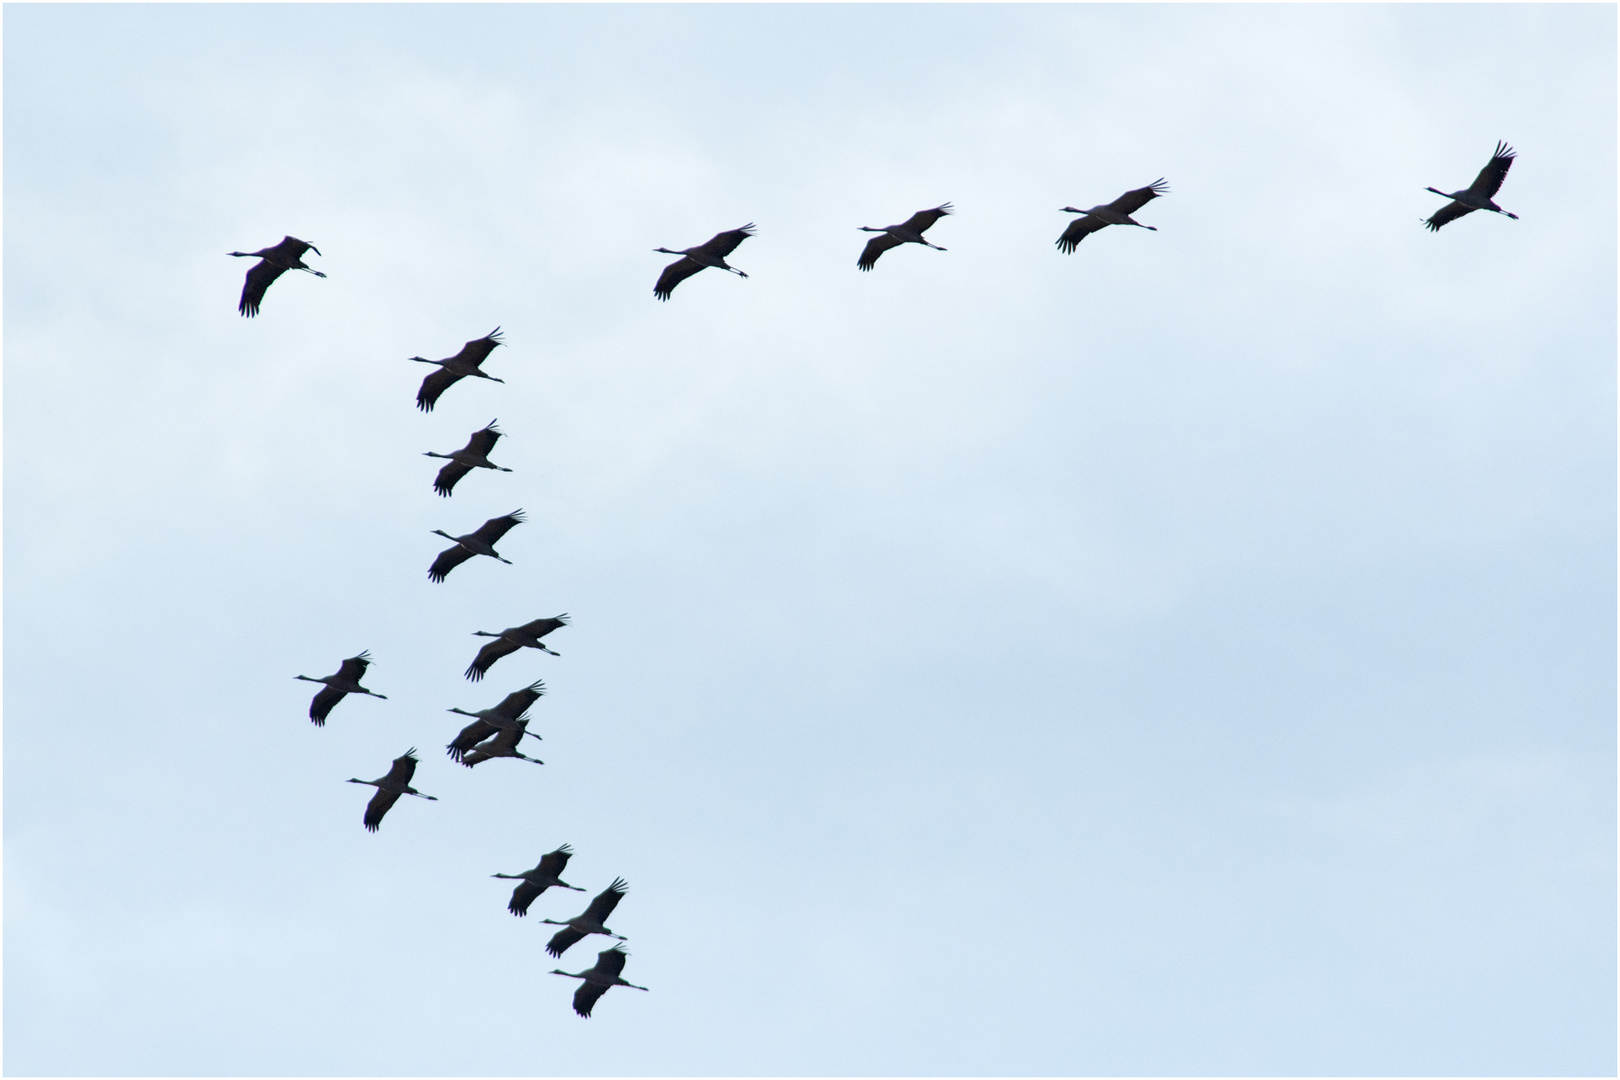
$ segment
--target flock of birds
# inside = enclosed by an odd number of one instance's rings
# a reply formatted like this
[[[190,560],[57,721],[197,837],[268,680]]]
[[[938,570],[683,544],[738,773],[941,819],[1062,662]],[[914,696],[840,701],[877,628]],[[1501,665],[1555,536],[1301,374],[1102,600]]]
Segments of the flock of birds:
[[[473,719],[445,747],[452,760],[469,768],[495,758],[510,758],[544,765],[544,761],[521,752],[522,739],[540,737],[528,731],[530,709],[544,693],[544,681],[536,680],[490,707],[476,711],[453,708],[447,710]],[[557,656],[542,640],[569,621],[564,613],[495,632],[477,630],[474,635],[493,639],[481,647],[465,672],[466,679],[478,683],[498,660],[528,647]],[[438,361],[410,358],[439,368],[424,379],[417,397],[418,408],[428,413],[446,389],[465,377],[480,377],[499,382],[479,367],[501,342],[498,329],[468,343],[453,357]],[[433,529],[453,544],[439,554],[427,572],[431,583],[442,583],[454,568],[480,554],[509,563],[493,546],[524,519],[522,509],[487,521],[471,533],[458,537]],[[393,760],[387,773],[374,780],[350,778],[347,782],[376,788],[361,819],[366,830],[376,832],[389,811],[405,795],[438,801],[412,786],[419,760],[415,746]],[[627,883],[617,876],[580,914],[565,920],[540,920],[561,927],[545,946],[556,958],[590,934],[625,940],[604,924],[627,891]],[[475,469],[512,472],[488,459],[501,434],[494,420],[470,436],[466,446],[451,453],[424,452],[426,456],[447,460],[433,482],[434,492],[449,498],[459,481]],[[337,672],[320,678],[297,674],[296,679],[324,684],[309,705],[309,719],[322,728],[334,708],[350,693],[387,698],[361,684],[372,659],[367,651],[343,660]],[[256,313],[267,286],[288,269],[305,269],[300,258],[314,246],[290,236],[257,254],[262,260],[249,271],[239,309],[245,315]],[[525,917],[533,901],[550,888],[585,891],[559,879],[573,851],[566,843],[543,856],[534,868],[515,874],[496,873],[493,877],[519,880],[507,907],[514,916]],[[598,953],[597,963],[582,972],[553,971],[582,981],[573,998],[574,1011],[588,1018],[597,1000],[614,985],[646,990],[621,976],[628,955],[618,943]]]
[[[1509,145],[1499,141],[1492,157],[1467,188],[1447,193],[1431,186],[1424,189],[1451,200],[1422,222],[1432,231],[1479,209],[1518,219],[1493,202],[1516,155]],[[755,230],[753,223],[717,234],[703,244],[683,249],[654,248],[655,252],[682,256],[663,270],[654,287],[654,296],[666,301],[681,282],[707,268],[724,270],[744,278],[749,275],[725,261]],[[1156,227],[1138,222],[1131,215],[1168,190],[1163,179],[1125,193],[1111,202],[1082,210],[1068,205],[1060,211],[1077,215],[1055,242],[1061,252],[1072,254],[1084,237],[1111,225],[1130,225],[1156,231]],[[320,277],[326,276],[300,261],[305,251],[320,251],[307,242],[288,236],[276,245],[254,252],[230,252],[232,256],[256,257],[262,260],[248,272],[238,309],[245,316],[256,315],[267,287],[288,270],[303,270]],[[918,212],[900,224],[881,227],[860,226],[858,230],[880,234],[868,241],[856,262],[859,270],[870,271],[884,252],[911,242],[941,251],[946,249],[927,240],[923,234],[954,209],[949,202]],[[428,411],[445,389],[461,378],[472,376],[501,381],[483,372],[479,366],[498,342],[493,334],[471,343],[454,357],[439,361],[415,360],[441,365],[441,370],[425,380],[417,403]],[[486,444],[475,440],[455,455],[432,455],[466,461],[468,467],[500,468],[479,460],[498,436],[492,425],[484,431]],[[453,474],[442,494],[468,469]]]
[[[545,692],[539,680],[474,713],[454,707],[448,711],[473,718],[446,747],[451,759],[467,767],[501,757],[545,764],[519,750],[529,724],[528,710]],[[1091,208],[1062,207],[1062,212],[1078,215],[1055,241],[1060,252],[1071,254],[1088,235],[1115,224],[1154,230],[1131,216],[1169,190],[1162,179]],[[1433,187],[1425,189],[1451,200],[1423,222],[1431,232],[1478,209],[1518,218],[1493,202],[1516,155],[1501,141],[1470,187],[1448,193]],[[668,300],[679,283],[708,267],[748,276],[725,260],[754,230],[753,223],[717,234],[706,243],[679,250],[653,249],[682,257],[664,268],[653,289],[658,300]],[[439,368],[424,379],[417,396],[417,407],[427,413],[453,384],[468,377],[503,382],[482,370],[482,365],[501,343],[499,327],[445,359],[410,358]],[[243,316],[256,316],[267,288],[289,269],[326,277],[302,263],[303,254],[320,249],[288,235],[279,244],[250,253],[228,253],[261,260],[248,271],[238,310]],[[431,582],[442,583],[454,568],[480,555],[510,563],[493,546],[525,519],[521,509],[486,521],[463,537],[433,530],[453,544],[439,554],[427,572]],[[542,640],[569,621],[565,613],[494,632],[479,630],[474,635],[493,638],[479,650],[464,676],[477,683],[500,658],[527,648],[556,655]],[[625,940],[604,924],[628,889],[625,880],[616,877],[578,917],[539,921],[561,927],[545,946],[554,958],[590,934]],[[949,202],[918,212],[898,225],[858,228],[876,235],[864,245],[856,266],[870,272],[885,252],[909,243],[945,251],[923,235],[954,208]],[[435,493],[448,498],[461,480],[475,469],[511,472],[488,458],[502,434],[493,420],[457,451],[424,455],[447,460],[432,483]],[[586,891],[560,879],[573,851],[565,844],[544,855],[532,870],[492,876],[518,881],[507,909],[520,918],[548,888]],[[373,832],[403,794],[434,800],[411,786],[418,761],[414,747],[393,761],[388,773],[375,780],[348,780],[377,789],[364,810],[363,825]],[[309,718],[322,727],[334,707],[349,693],[385,697],[360,685],[371,658],[364,652],[343,661],[337,673],[319,679],[299,674],[296,678],[325,684],[310,703]],[[599,953],[596,965],[582,972],[552,972],[582,980],[572,1001],[579,1016],[588,1017],[596,1001],[612,986],[642,988],[621,978],[627,955],[617,944]]]

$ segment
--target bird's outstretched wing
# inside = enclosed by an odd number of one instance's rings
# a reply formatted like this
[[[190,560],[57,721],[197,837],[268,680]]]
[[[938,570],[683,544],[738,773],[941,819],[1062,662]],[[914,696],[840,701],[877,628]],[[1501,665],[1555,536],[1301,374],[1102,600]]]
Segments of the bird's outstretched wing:
[[[441,552],[437,557],[428,572],[431,582],[442,583],[450,571],[464,562],[474,557],[474,553],[459,544]]]
[[[903,223],[903,227],[914,229],[920,233],[926,231],[942,217],[952,214],[954,211],[951,203],[948,202],[937,207],[917,212]]]
[[[327,717],[335,705],[347,696],[347,692],[327,686],[315,695],[311,703],[309,714],[311,720],[317,726],[324,726]]]
[[[606,976],[617,977],[622,973],[628,955],[620,946],[616,945],[612,948],[598,952],[598,960],[594,968]]]
[[[466,342],[463,347],[454,359],[468,362],[473,366],[480,366],[496,347],[505,343],[500,339],[501,331],[498,326],[494,331],[480,338]]]
[[[573,1007],[575,1012],[582,1017],[589,1018],[595,1003],[605,994],[610,987],[604,984],[600,984],[584,981],[578,986],[573,997]]]
[[[1454,200],[1449,202],[1424,222],[1428,230],[1436,231],[1444,225],[1461,217],[1473,212],[1473,208]]]
[[[571,926],[564,926],[551,938],[546,947],[547,952],[554,957],[559,957],[571,946],[584,938],[585,934]]]
[[[451,743],[446,746],[448,755],[459,763],[467,753],[498,730],[496,726],[478,718],[462,729]]]
[[[544,695],[544,681],[537,680],[529,686],[506,696],[496,707],[497,714],[507,719],[516,721],[539,697]]]
[[[376,832],[383,818],[401,796],[401,792],[382,789],[378,789],[367,805],[364,816],[363,822],[367,831]]]
[[[524,917],[533,901],[545,891],[546,886],[540,886],[524,879],[516,886],[509,901],[508,910],[517,917]]]
[[[594,897],[585,914],[600,925],[609,917],[627,890],[627,883],[621,878],[616,877],[613,883],[601,893]]]
[[[1499,141],[1492,158],[1479,173],[1469,189],[1472,193],[1489,198],[1493,197],[1500,189],[1516,155],[1514,151],[1503,142]]]
[[[554,877],[560,877],[573,853],[569,845],[565,844],[557,849],[544,855],[538,865],[537,869],[540,873]]]
[[[368,651],[357,656],[345,659],[341,664],[338,675],[342,679],[357,683],[364,675],[371,662]]]
[[[416,399],[418,408],[425,412],[431,412],[438,399],[449,387],[461,379],[461,375],[441,367],[424,378]]]
[[[474,660],[465,673],[465,677],[471,681],[480,681],[488,670],[497,660],[518,650],[520,646],[504,638],[498,638],[489,642],[481,648]]]
[[[1128,191],[1109,204],[1111,209],[1127,215],[1133,214],[1154,198],[1169,193],[1166,181],[1162,178],[1149,185]]]
[[[1093,216],[1085,215],[1071,221],[1056,243],[1062,253],[1072,253],[1085,237],[1107,226],[1107,222]]]
[[[400,787],[407,786],[412,778],[417,764],[416,751],[413,747],[404,754],[393,760],[389,773],[384,777],[384,781],[391,786]]]
[[[486,457],[503,434],[495,426],[494,420],[485,428],[473,433],[466,449],[476,455]]]
[[[904,242],[887,233],[881,233],[869,240],[865,246],[857,264],[859,269],[863,271],[871,271],[879,257],[886,251],[901,245]]]
[[[254,317],[258,312],[267,288],[286,271],[286,267],[262,260],[250,268],[246,275],[245,282],[239,305],[239,312],[245,317]]]
[[[512,528],[525,521],[524,513],[521,508],[513,513],[496,518],[488,519],[473,535],[492,546],[498,541]]]
[[[733,252],[743,240],[754,234],[755,227],[752,222],[740,228],[719,233],[702,245],[701,249],[722,259]]]
[[[701,264],[688,257],[684,256],[666,267],[655,285],[654,294],[659,300],[668,301],[675,287],[681,282],[705,268]]]
[[[278,260],[289,263],[299,261],[306,251],[314,250],[317,255],[323,254],[314,245],[289,235],[284,237],[282,241],[267,251],[276,256]]]
[[[434,482],[434,489],[440,496],[450,497],[457,482],[471,471],[472,467],[457,461],[450,461],[440,469]]]
[[[566,613],[556,617],[539,619],[524,625],[521,629],[537,638],[542,638],[553,631],[568,624],[568,617]]]

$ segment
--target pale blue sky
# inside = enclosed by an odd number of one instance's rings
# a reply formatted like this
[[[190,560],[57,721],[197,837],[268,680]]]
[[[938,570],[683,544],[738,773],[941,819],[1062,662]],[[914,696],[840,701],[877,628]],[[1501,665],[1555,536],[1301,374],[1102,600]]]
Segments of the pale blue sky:
[[[5,13],[5,1071],[35,1074],[1588,1074],[1615,1070],[1615,9],[1611,6],[7,6]],[[631,981],[580,1021],[536,919],[576,913],[580,895],[549,893],[519,922],[499,881],[564,841],[577,850],[566,879],[595,892],[622,874]],[[541,676],[539,767],[497,760],[467,772],[442,754],[458,718]],[[235,314],[248,251],[292,234],[316,243],[327,279],[283,277],[253,321]],[[1431,235],[1418,223],[1481,168],[1499,138],[1521,153],[1498,199],[1522,220],[1476,213]],[[412,407],[423,365],[500,324],[493,383],[454,386],[430,416]],[[557,658],[520,654],[470,685],[471,634],[567,610]],[[707,271],[655,302],[663,254],[752,220],[760,229],[732,257],[749,279]],[[1065,257],[1052,247],[1067,214],[1165,176],[1172,193]],[[430,459],[498,416],[507,475],[476,474],[439,500]],[[861,232],[949,199],[959,210],[929,234],[947,253],[901,248],[861,275]],[[522,505],[531,520],[440,586],[425,577],[441,539]],[[367,835],[357,787],[414,744],[421,790]],[[349,698],[315,730],[307,682],[364,648],[382,701]],[[588,967],[600,938],[560,964]]]

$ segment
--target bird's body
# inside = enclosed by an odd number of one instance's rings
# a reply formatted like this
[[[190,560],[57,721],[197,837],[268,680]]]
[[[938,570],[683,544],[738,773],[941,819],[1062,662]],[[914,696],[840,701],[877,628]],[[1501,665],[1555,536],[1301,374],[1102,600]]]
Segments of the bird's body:
[[[317,726],[324,726],[327,717],[335,705],[351,692],[387,699],[385,695],[378,694],[360,685],[359,681],[371,663],[369,651],[344,660],[338,672],[320,679],[296,674],[295,679],[324,683],[324,687],[312,700],[309,712],[310,719]]]
[[[630,983],[621,977],[627,955],[620,946],[616,945],[599,953],[597,963],[591,968],[579,973],[568,973],[555,968],[552,973],[583,980],[573,997],[573,1008],[578,1015],[589,1019],[595,1002],[613,986],[625,986],[645,991],[649,988]]]
[[[492,420],[486,427],[472,434],[467,445],[461,449],[448,454],[424,452],[424,456],[448,459],[449,463],[440,469],[434,483],[434,490],[441,496],[450,497],[457,482],[475,468],[511,472],[509,468],[498,466],[490,462],[487,455],[502,435],[495,426],[496,421]]]
[[[453,540],[456,545],[440,553],[430,568],[429,577],[434,582],[442,582],[452,569],[477,555],[487,555],[510,565],[510,561],[499,555],[493,546],[512,528],[524,521],[523,511],[519,509],[507,515],[488,520],[474,532],[456,538],[440,530],[433,530],[434,534]]]
[[[947,250],[928,241],[921,235],[941,218],[954,212],[951,203],[947,202],[937,207],[915,213],[903,223],[880,228],[868,227],[858,227],[859,231],[882,233],[866,243],[857,265],[863,271],[870,271],[880,256],[886,251],[906,243],[916,243],[942,251]]]
[[[476,377],[498,382],[505,382],[482,371],[481,365],[495,348],[503,343],[500,339],[500,328],[483,337],[466,342],[457,355],[441,360],[428,360],[422,357],[411,357],[411,361],[435,364],[441,369],[424,378],[417,397],[417,406],[424,411],[431,411],[439,397],[453,384],[465,377]]]
[[[535,867],[515,875],[496,873],[491,877],[522,881],[514,889],[508,906],[510,913],[523,918],[533,901],[547,889],[554,886],[579,891],[586,891],[562,881],[559,876],[573,853],[569,844],[563,844],[557,849],[543,856]]]
[[[286,235],[280,243],[254,252],[229,252],[232,257],[258,257],[261,261],[248,270],[239,304],[239,312],[245,317],[256,316],[267,288],[286,271],[295,269],[306,271],[318,277],[327,277],[324,273],[310,268],[301,261],[302,254],[312,249],[318,256],[321,252],[313,244]]]
[[[1499,141],[1491,159],[1467,189],[1448,194],[1430,186],[1426,190],[1453,200],[1423,222],[1430,231],[1437,231],[1442,226],[1475,210],[1489,210],[1517,220],[1518,216],[1499,207],[1493,200],[1494,195],[1499,191],[1516,155],[1512,148]]]
[[[534,648],[552,655],[560,655],[544,645],[540,639],[556,629],[567,624],[567,614],[556,617],[536,620],[518,627],[512,627],[497,633],[478,631],[473,634],[497,639],[482,647],[465,674],[470,681],[479,681],[497,660],[524,647]]]
[[[1169,192],[1162,178],[1149,185],[1129,191],[1109,203],[1083,210],[1073,207],[1064,207],[1061,211],[1083,215],[1070,223],[1056,243],[1061,252],[1071,253],[1086,236],[1110,225],[1133,225],[1156,232],[1156,227],[1137,222],[1131,216],[1153,199]]]
[[[516,758],[544,765],[542,760],[524,755],[517,748],[519,741],[527,732],[528,720],[520,720],[502,726],[493,735],[462,755],[460,763],[470,768],[484,761],[500,757]]]
[[[432,801],[437,801],[435,796],[425,795],[410,786],[417,762],[414,746],[392,762],[392,767],[386,775],[374,781],[366,781],[351,777],[347,782],[372,786],[378,789],[367,805],[363,820],[366,830],[376,832],[383,817],[403,794],[411,794]]]
[[[463,755],[494,734],[524,717],[527,710],[544,692],[544,683],[538,680],[527,687],[508,695],[497,706],[473,713],[453,707],[447,711],[475,718],[473,723],[467,725],[446,748],[453,760],[461,761]]]
[[[748,274],[727,264],[725,258],[747,237],[754,234],[754,225],[750,223],[740,228],[719,233],[703,244],[686,249],[676,250],[661,247],[653,250],[664,253],[682,255],[683,258],[666,266],[655,286],[655,296],[661,300],[668,300],[673,290],[680,282],[708,267],[725,270],[746,278]]]
[[[551,956],[558,957],[571,946],[590,934],[600,934],[624,940],[622,935],[617,934],[605,927],[604,923],[627,890],[627,883],[621,878],[615,878],[613,883],[594,898],[584,913],[566,921],[543,919],[542,922],[564,927],[551,938],[546,947]]]

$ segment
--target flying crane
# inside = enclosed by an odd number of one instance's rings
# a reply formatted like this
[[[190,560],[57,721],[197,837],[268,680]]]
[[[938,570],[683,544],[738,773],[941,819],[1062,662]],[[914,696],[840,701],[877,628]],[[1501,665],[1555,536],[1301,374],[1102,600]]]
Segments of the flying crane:
[[[547,889],[554,886],[577,891],[586,891],[562,881],[559,876],[572,856],[572,848],[566,843],[555,850],[544,855],[535,867],[515,875],[496,873],[491,877],[522,881],[514,888],[508,907],[509,911],[517,917],[524,917],[533,901]]]
[[[489,668],[499,659],[525,647],[534,648],[552,655],[560,655],[544,645],[540,639],[567,623],[568,617],[566,613],[556,617],[536,620],[521,626],[508,628],[499,633],[479,631],[473,632],[475,636],[491,637],[496,639],[482,647],[464,675],[471,681],[480,681]]]
[[[613,986],[625,986],[645,991],[649,988],[630,983],[620,977],[627,955],[618,944],[599,953],[597,963],[591,968],[579,973],[569,973],[555,968],[551,973],[584,980],[574,993],[573,1003],[574,1011],[582,1017],[589,1018],[595,1002]]]
[[[436,797],[424,794],[409,786],[417,764],[416,751],[414,747],[394,760],[388,773],[379,779],[370,781],[351,778],[346,782],[372,786],[378,789],[367,805],[363,820],[366,830],[376,832],[382,819],[403,794],[410,794],[432,801],[437,801]]]
[[[454,541],[456,545],[440,553],[428,571],[431,582],[443,582],[449,572],[462,563],[478,555],[486,555],[511,565],[510,561],[499,555],[493,547],[509,530],[524,521],[523,511],[519,509],[507,515],[490,519],[473,532],[460,537],[454,537],[440,530],[432,530],[435,534]]]
[[[1083,210],[1073,207],[1062,207],[1062,212],[1084,215],[1071,222],[1056,243],[1061,252],[1072,253],[1085,237],[1110,225],[1131,225],[1154,231],[1157,227],[1144,225],[1130,217],[1154,198],[1169,193],[1165,181],[1163,177],[1149,185],[1129,191],[1109,203]]]
[[[466,377],[477,377],[504,383],[504,381],[482,371],[480,366],[497,346],[505,343],[500,340],[500,327],[484,337],[467,342],[455,356],[440,360],[428,360],[420,356],[410,357],[412,361],[438,365],[441,369],[425,377],[417,396],[417,405],[423,412],[431,411],[439,397],[452,385]]]
[[[291,236],[285,236],[279,244],[253,252],[234,251],[227,254],[234,257],[256,257],[262,260],[247,271],[238,311],[245,317],[256,316],[267,288],[285,272],[292,269],[303,270],[321,278],[327,277],[324,273],[310,268],[300,260],[305,251],[313,250],[317,255],[322,254],[314,245]]]
[[[1453,200],[1423,222],[1430,231],[1436,231],[1444,225],[1476,210],[1489,210],[1517,220],[1518,216],[1499,207],[1493,200],[1494,195],[1499,191],[1516,156],[1512,148],[1499,140],[1492,157],[1468,188],[1450,194],[1428,186],[1426,190]]]
[[[424,456],[448,459],[450,463],[440,469],[434,482],[434,489],[440,496],[449,497],[458,481],[473,469],[478,468],[511,472],[511,468],[501,467],[490,462],[487,455],[503,434],[495,427],[496,421],[492,420],[486,427],[472,434],[466,446],[449,454],[424,451]]]
[[[857,230],[884,234],[875,237],[866,243],[857,265],[861,271],[871,271],[880,256],[886,251],[906,243],[916,243],[942,251],[947,250],[928,241],[921,235],[942,217],[954,213],[952,204],[948,202],[937,207],[917,212],[903,223],[879,228],[859,226]]]
[[[708,267],[723,269],[746,279],[747,274],[725,263],[725,257],[737,248],[743,240],[754,234],[755,225],[750,223],[740,228],[719,233],[703,244],[685,249],[675,250],[660,247],[652,250],[656,252],[682,255],[683,258],[666,266],[655,286],[655,297],[667,301],[675,288],[680,282]]]
[[[543,760],[523,755],[517,748],[519,741],[527,732],[528,719],[524,719],[500,727],[494,735],[478,744],[461,756],[460,763],[470,768],[491,758],[510,757],[544,765]]]
[[[592,900],[585,912],[566,921],[544,919],[540,922],[562,926],[562,930],[556,932],[546,946],[547,952],[554,957],[559,957],[570,947],[590,934],[600,934],[624,940],[623,935],[617,934],[605,927],[604,920],[609,917],[627,890],[627,883],[621,878],[615,878],[612,884]]]
[[[359,693],[386,699],[385,695],[378,694],[358,684],[371,662],[369,651],[364,651],[359,655],[344,660],[336,674],[320,678],[296,675],[295,679],[322,683],[326,685],[312,700],[309,711],[310,720],[317,726],[324,726],[326,718],[337,703],[350,693]]]

